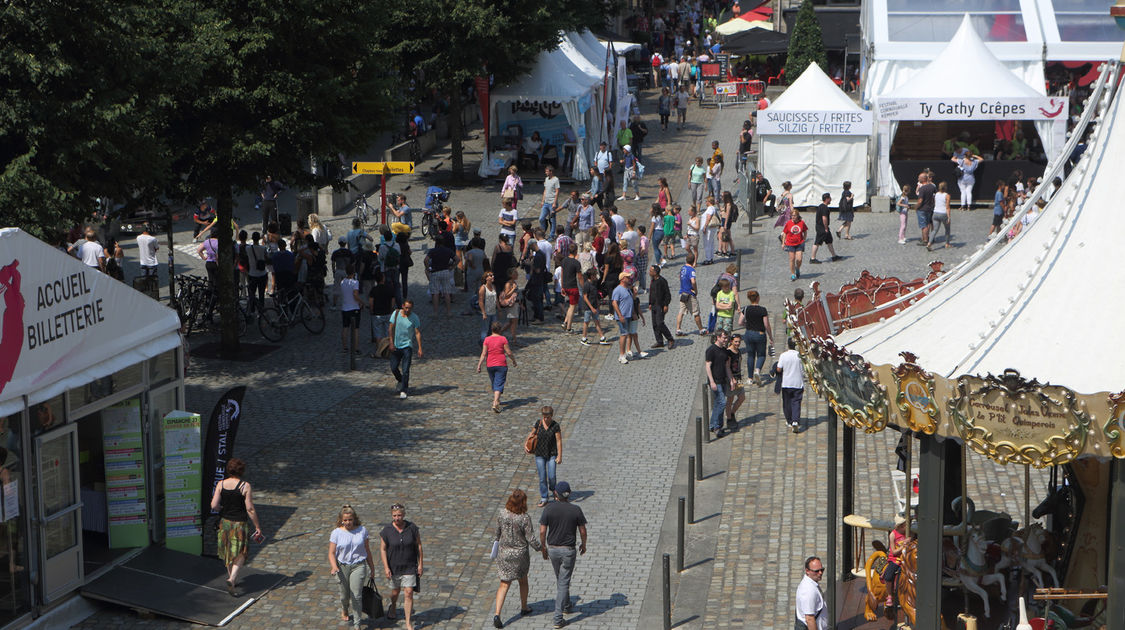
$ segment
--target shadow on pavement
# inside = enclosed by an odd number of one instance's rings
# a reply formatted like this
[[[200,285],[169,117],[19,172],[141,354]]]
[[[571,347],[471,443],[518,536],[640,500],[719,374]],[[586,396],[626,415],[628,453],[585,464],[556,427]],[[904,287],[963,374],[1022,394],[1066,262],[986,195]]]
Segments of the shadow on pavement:
[[[629,605],[629,600],[623,593],[614,593],[610,597],[596,600],[584,601],[572,607],[576,615],[568,620],[568,625],[574,624],[581,620],[599,615],[613,609]]]
[[[441,608],[420,610],[422,611],[418,612],[419,604],[416,598],[415,603],[414,624],[416,628],[420,626],[434,626],[441,622],[449,621],[463,615],[467,610],[460,606],[448,606]]]

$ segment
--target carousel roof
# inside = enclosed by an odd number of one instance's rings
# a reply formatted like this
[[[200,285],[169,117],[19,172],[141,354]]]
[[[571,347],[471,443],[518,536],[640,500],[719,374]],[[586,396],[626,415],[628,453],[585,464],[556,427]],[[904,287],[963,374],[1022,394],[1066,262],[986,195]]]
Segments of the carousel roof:
[[[1125,305],[1125,283],[1120,282],[1110,264],[1125,228],[1118,181],[1125,158],[1125,111],[1120,98],[1114,98],[1093,132],[1083,158],[1040,215],[1006,246],[995,242],[964,263],[942,283],[901,312],[881,322],[838,333],[834,341],[872,364],[900,364],[899,352],[908,351],[917,356],[916,363],[932,374],[950,378],[971,374],[998,374],[1012,368],[1025,377],[1064,386],[1081,393],[1125,391],[1125,363],[1113,353],[1125,345],[1125,327],[1120,325],[1118,309]]]

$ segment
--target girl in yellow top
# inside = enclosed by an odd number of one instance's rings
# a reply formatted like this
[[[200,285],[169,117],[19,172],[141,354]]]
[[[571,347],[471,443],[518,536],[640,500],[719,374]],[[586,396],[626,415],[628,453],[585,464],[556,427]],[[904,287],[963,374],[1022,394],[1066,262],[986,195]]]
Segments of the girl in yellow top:
[[[739,310],[738,294],[732,289],[730,281],[726,278],[719,278],[719,290],[716,294],[715,301],[715,305],[717,316],[716,330],[723,330],[732,331],[734,314]]]

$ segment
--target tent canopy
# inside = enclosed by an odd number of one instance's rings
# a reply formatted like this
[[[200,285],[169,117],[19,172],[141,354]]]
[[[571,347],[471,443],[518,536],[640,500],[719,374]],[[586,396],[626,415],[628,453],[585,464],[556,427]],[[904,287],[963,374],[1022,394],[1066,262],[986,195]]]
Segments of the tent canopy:
[[[770,15],[756,10],[741,15],[717,26],[715,32],[721,35],[730,35],[754,28],[769,30],[774,29]]]
[[[0,228],[0,411],[2,417],[22,410],[25,395],[31,405],[181,346],[178,314],[160,303],[16,228]]]
[[[962,19],[961,26],[943,50],[921,70],[903,84],[879,96],[902,98],[947,98],[970,97],[974,98],[1011,97],[1037,97],[1045,94],[1045,84],[1039,81],[1037,89],[1019,78],[992,53],[979,35],[967,13]]]
[[[815,63],[811,64],[770,106],[769,110],[794,111],[864,111]]]
[[[1091,342],[1099,348],[1117,348],[1125,344],[1125,327],[1121,327],[1118,306],[1125,304],[1125,283],[1104,281],[1106,277],[1096,272],[1125,229],[1125,213],[1120,212],[1118,175],[1125,160],[1125,109],[1120,91],[1096,128],[1080,163],[1034,222],[1024,228],[1016,239],[993,255],[980,260],[963,275],[938,286],[903,313],[871,325],[842,332],[835,340],[871,363],[897,365],[899,351],[910,350],[926,370],[950,379],[966,374],[999,374],[1012,367],[1026,378],[1062,385],[1083,393],[1119,392],[1125,389],[1125,364],[1110,352],[1091,352]],[[1096,308],[1087,308],[1096,299]]]
[[[513,84],[494,88],[491,93],[492,102],[521,100],[540,101],[550,100],[555,101],[578,98],[588,93],[596,82],[588,75],[572,63],[561,63],[557,50],[540,52],[531,72]]]
[[[722,46],[723,51],[736,56],[755,54],[774,54],[788,51],[789,39],[788,34],[757,28],[753,28],[725,37]]]
[[[760,169],[770,181],[776,193],[780,191],[782,182],[790,180],[796,206],[817,205],[824,191],[831,193],[834,200],[839,200],[843,181],[851,181],[856,206],[867,202],[867,135],[764,135],[760,136]],[[865,112],[830,79],[816,63],[812,63],[767,109],[759,112],[759,117],[778,112]]]

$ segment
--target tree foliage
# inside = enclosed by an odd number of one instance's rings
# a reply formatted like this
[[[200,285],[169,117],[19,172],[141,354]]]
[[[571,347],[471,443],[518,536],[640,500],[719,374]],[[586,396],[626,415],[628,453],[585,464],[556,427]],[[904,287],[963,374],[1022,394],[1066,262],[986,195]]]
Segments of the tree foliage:
[[[816,63],[826,72],[828,71],[827,58],[824,47],[822,31],[813,6],[812,0],[803,0],[796,17],[790,39],[785,69],[788,81],[793,81],[807,69],[811,63]]]
[[[496,85],[502,85],[517,78],[531,68],[539,52],[558,47],[560,32],[599,26],[618,5],[600,0],[570,0],[566,2],[541,2],[534,0],[418,0],[410,3],[395,3],[387,16],[390,25],[386,47],[395,57],[395,64],[407,75],[417,75],[423,87],[449,97],[452,112],[458,112],[461,102],[461,88],[476,76],[491,76]],[[462,169],[461,134],[458,116],[451,116],[454,175],[460,177]]]
[[[155,140],[161,124],[152,106],[161,99],[163,78],[153,60],[159,56],[158,44],[144,34],[153,17],[147,6],[101,0],[76,0],[63,3],[28,0],[10,0],[0,12],[0,226],[18,226],[42,238],[54,240],[60,230],[90,215],[97,197],[124,199],[136,196],[144,184],[163,179],[168,156],[160,142]]]

